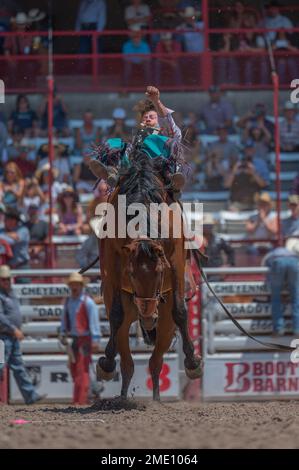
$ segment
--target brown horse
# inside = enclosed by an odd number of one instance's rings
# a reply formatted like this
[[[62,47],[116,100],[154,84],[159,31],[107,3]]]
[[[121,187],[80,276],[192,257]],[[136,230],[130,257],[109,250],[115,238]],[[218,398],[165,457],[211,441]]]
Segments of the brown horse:
[[[180,206],[174,203],[174,209],[169,210],[169,221],[159,220],[159,234],[164,223],[169,224],[169,237],[152,239],[148,231],[138,238],[107,238],[101,241],[101,268],[104,300],[110,323],[110,337],[105,352],[105,356],[100,358],[97,365],[97,375],[99,379],[109,380],[113,378],[116,366],[115,357],[120,353],[122,381],[121,396],[126,398],[134,367],[129,345],[129,330],[132,323],[139,319],[146,344],[154,345],[149,365],[153,383],[153,399],[159,401],[159,376],[162,368],[163,356],[169,349],[177,327],[182,337],[185,359],[185,368],[188,378],[199,378],[202,372],[201,358],[194,355],[194,348],[188,333],[187,322],[187,312],[184,299],[184,275],[187,252],[184,248],[183,227],[178,238],[173,238],[173,228],[177,210],[180,214]],[[150,221],[149,203],[171,203],[169,196],[151,161],[146,157],[134,163],[121,180],[109,201],[115,207],[116,233],[118,233],[118,196],[126,194],[126,208],[132,204],[141,203],[147,207],[147,222]],[[127,215],[126,221],[127,225],[131,219]]]

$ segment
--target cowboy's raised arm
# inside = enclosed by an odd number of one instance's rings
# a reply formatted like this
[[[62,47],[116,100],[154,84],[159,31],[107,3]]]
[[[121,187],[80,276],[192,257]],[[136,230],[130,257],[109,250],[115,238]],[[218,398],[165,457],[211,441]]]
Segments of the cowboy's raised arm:
[[[169,137],[177,139],[180,142],[182,138],[182,134],[180,128],[176,124],[172,116],[172,114],[174,111],[168,108],[161,102],[160,97],[160,93],[157,87],[151,86],[147,86],[146,93],[147,97],[151,100],[155,107],[158,115],[159,121],[160,126],[164,128],[167,132]]]

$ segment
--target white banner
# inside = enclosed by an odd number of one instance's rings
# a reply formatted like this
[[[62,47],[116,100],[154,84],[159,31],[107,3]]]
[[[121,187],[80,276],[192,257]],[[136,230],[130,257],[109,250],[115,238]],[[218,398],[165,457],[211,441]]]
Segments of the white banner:
[[[46,356],[42,357],[28,356],[24,356],[24,362],[29,373],[37,390],[41,394],[47,393],[49,401],[71,401],[73,389],[73,385],[69,370],[67,367],[67,360],[66,356]],[[135,366],[135,370],[129,391],[129,396],[144,397],[152,397],[152,383],[148,367],[148,362],[151,354],[135,354],[133,358]],[[161,397],[178,398],[180,393],[179,386],[179,378],[178,355],[175,353],[171,353],[164,356],[164,361],[160,377],[160,389]],[[121,385],[121,378],[119,360],[117,360],[117,371],[115,379],[111,381],[102,383],[104,388],[101,394],[101,398],[106,398],[120,395]],[[15,381],[12,373],[10,371],[10,392],[9,399],[11,403],[23,401],[21,395]],[[91,377],[94,376],[94,369],[91,368]],[[93,364],[95,365],[97,358],[94,358]]]
[[[231,354],[216,354],[212,356],[206,356],[205,360],[203,380],[203,397],[207,400],[229,400],[233,401],[237,400],[260,399],[282,399],[286,398],[299,399],[299,363],[295,363],[291,361],[290,353],[267,353]]]

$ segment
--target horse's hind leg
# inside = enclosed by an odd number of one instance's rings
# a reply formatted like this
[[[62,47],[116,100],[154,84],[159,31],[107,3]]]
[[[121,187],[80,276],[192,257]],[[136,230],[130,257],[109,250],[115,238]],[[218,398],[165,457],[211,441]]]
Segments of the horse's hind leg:
[[[173,318],[175,322],[178,327],[181,334],[183,345],[183,349],[185,356],[184,362],[186,375],[191,379],[195,379],[202,376],[202,362],[201,358],[194,355],[194,347],[189,335],[188,330],[188,321],[187,310],[185,305],[184,300],[180,299],[174,293],[174,301]]]
[[[99,358],[97,365],[97,378],[100,380],[111,380],[114,376],[116,365],[115,358],[117,354],[117,334],[123,322],[124,316],[120,293],[113,298],[112,305],[109,315],[110,329],[110,337],[107,345],[105,351],[105,357]]]

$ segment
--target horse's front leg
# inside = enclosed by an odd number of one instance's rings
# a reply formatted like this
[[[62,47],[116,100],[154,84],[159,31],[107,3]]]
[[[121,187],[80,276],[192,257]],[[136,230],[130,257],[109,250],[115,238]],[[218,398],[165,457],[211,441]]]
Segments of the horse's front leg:
[[[115,372],[116,364],[115,358],[117,354],[117,335],[120,328],[123,322],[124,316],[120,293],[116,293],[113,298],[112,302],[112,306],[109,314],[110,330],[110,337],[107,345],[105,351],[105,357],[99,358],[97,365],[97,376],[98,380],[112,380],[114,376]]]

